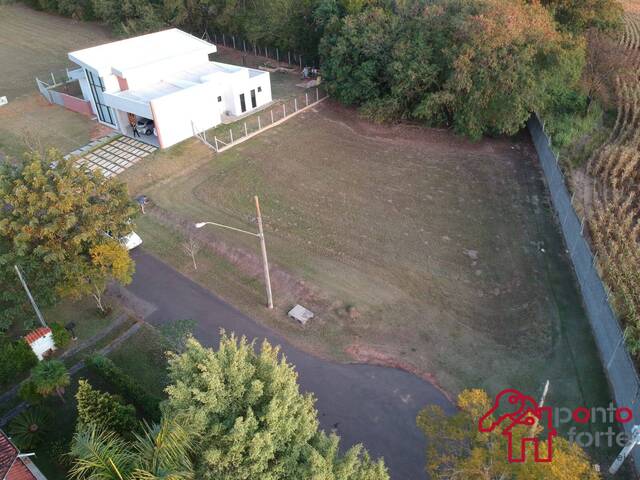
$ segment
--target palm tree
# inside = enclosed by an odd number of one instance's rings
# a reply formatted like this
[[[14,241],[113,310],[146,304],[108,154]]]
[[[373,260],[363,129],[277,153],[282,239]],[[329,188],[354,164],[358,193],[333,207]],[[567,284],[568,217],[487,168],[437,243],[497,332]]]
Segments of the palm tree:
[[[75,458],[70,472],[72,479],[85,480],[194,480],[193,466],[190,458],[192,451],[191,435],[176,421],[163,418],[160,424],[149,425],[144,423],[142,435],[136,433],[133,442],[126,441],[113,432],[104,431],[95,426],[84,427],[74,435],[70,455]]]
[[[64,363],[59,360],[48,360],[39,363],[32,369],[31,380],[37,393],[41,395],[46,396],[56,393],[64,403],[65,401],[63,395],[66,387],[70,382],[70,376]]]

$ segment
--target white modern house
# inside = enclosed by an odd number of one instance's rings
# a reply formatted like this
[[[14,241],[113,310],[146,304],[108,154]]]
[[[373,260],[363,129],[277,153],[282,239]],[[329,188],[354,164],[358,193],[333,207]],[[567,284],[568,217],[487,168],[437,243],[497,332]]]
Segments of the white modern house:
[[[170,29],[68,53],[70,60],[81,67],[68,73],[71,77],[78,80],[82,94],[99,122],[129,136],[134,135],[132,123],[140,126],[141,140],[164,149],[194,135],[194,126],[200,131],[211,128],[221,123],[224,118],[242,116],[272,101],[269,72],[210,61],[209,56],[217,51],[216,46],[177,29]]]

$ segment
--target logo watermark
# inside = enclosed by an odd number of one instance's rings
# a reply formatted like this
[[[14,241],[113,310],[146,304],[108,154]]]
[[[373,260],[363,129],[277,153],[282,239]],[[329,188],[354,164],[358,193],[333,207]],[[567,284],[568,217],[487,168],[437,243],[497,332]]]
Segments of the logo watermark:
[[[570,426],[562,430],[567,432],[567,440],[584,448],[599,448],[627,447],[633,438],[618,426],[634,421],[634,411],[628,407],[615,407],[612,402],[606,407],[587,407],[583,406],[575,408],[544,406],[544,398],[538,403],[533,397],[526,395],[515,389],[507,389],[500,392],[496,397],[492,408],[481,417],[478,423],[479,432],[499,432],[507,438],[509,462],[516,463],[525,462],[527,454],[533,446],[534,462],[551,462],[553,458],[553,440],[561,426]],[[516,427],[520,433],[514,436]],[[522,435],[521,431],[528,432]]]

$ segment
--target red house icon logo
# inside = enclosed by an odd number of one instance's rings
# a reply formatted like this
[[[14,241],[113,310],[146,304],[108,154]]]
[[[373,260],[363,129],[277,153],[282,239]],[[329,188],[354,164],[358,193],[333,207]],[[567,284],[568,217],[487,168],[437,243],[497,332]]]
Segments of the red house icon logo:
[[[515,389],[507,389],[499,393],[492,408],[479,419],[479,432],[492,432],[499,428],[502,435],[507,438],[508,446],[508,461],[514,463],[520,463],[526,460],[527,445],[532,445],[534,449],[534,462],[551,462],[553,453],[552,442],[557,433],[553,426],[552,415],[552,407],[540,407],[532,397],[523,394]],[[546,436],[546,443],[542,443],[542,439],[536,436],[533,427],[537,425],[543,426]],[[514,436],[514,430],[518,427],[525,427],[525,431],[530,433],[521,436]],[[496,418],[492,417],[498,412],[506,412]]]

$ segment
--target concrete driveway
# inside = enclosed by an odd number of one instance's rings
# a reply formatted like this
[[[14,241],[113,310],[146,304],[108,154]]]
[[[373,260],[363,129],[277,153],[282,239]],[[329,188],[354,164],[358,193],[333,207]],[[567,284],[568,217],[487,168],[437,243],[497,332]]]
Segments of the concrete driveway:
[[[136,275],[125,292],[146,316],[146,320],[154,324],[180,319],[192,319],[199,322],[194,334],[203,345],[218,346],[220,327],[254,339],[267,338],[272,344],[280,344],[289,362],[295,364],[301,388],[315,394],[321,427],[328,431],[335,429],[342,438],[343,447],[362,442],[374,457],[383,456],[394,480],[416,480],[425,478],[425,439],[415,424],[416,415],[427,404],[438,404],[451,413],[453,408],[444,395],[432,385],[406,372],[394,369],[367,365],[339,364],[323,360],[303,352],[292,346],[281,336],[247,317],[209,291],[198,285],[150,254],[140,249],[132,253],[136,263]]]

